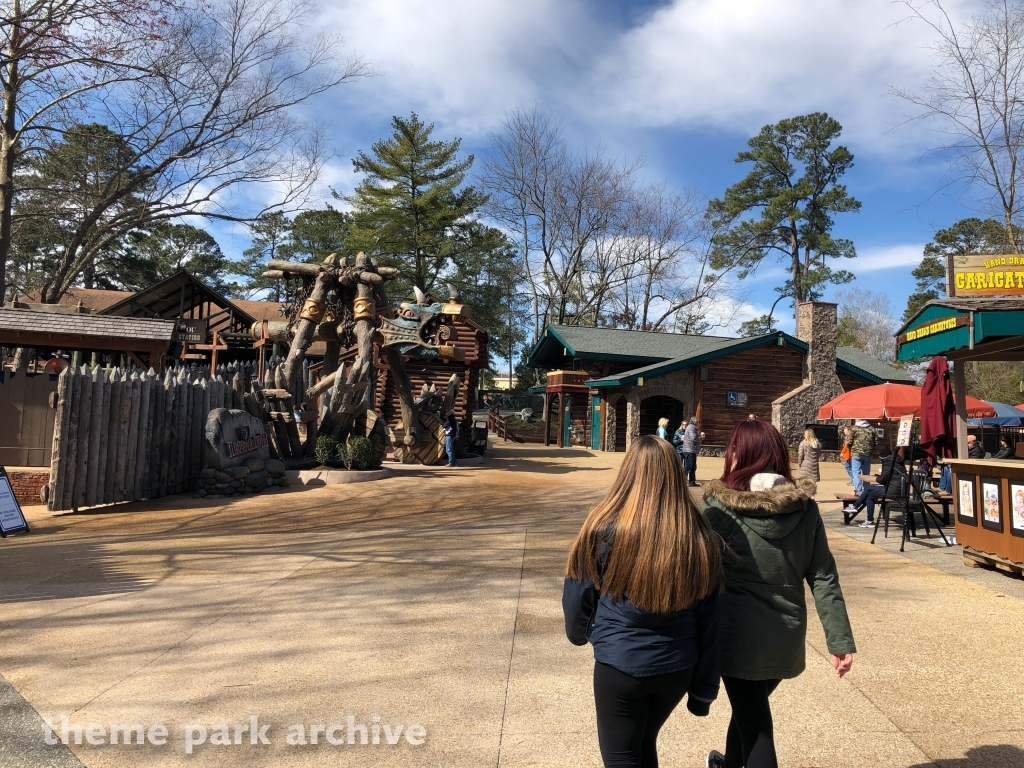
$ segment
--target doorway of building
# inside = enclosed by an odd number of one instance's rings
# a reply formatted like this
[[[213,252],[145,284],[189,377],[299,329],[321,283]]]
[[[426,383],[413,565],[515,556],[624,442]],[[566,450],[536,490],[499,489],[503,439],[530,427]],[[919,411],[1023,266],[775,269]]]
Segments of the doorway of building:
[[[679,400],[666,396],[654,396],[640,401],[640,434],[656,434],[659,419],[666,417],[669,421],[668,431],[670,437],[685,417],[685,404]]]

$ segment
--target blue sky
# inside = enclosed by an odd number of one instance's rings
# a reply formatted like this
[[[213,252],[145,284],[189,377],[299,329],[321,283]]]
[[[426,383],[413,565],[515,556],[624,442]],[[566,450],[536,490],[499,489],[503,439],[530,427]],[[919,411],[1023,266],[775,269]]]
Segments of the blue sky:
[[[925,84],[933,63],[930,32],[921,22],[907,21],[907,6],[888,0],[516,0],[331,0],[315,26],[344,34],[347,52],[362,54],[379,74],[342,87],[308,108],[308,114],[324,123],[336,156],[325,172],[324,183],[347,193],[358,180],[351,171],[351,155],[388,133],[391,115],[414,112],[435,125],[438,137],[462,136],[464,149],[480,158],[507,111],[537,106],[563,118],[570,139],[579,144],[600,142],[616,155],[646,157],[644,172],[650,179],[718,195],[747,172],[733,160],[761,125],[812,111],[826,111],[844,125],[843,142],[857,158],[845,182],[864,209],[838,218],[835,234],[853,239],[860,255],[848,265],[857,275],[857,286],[886,292],[898,318],[914,283],[910,273],[933,232],[977,211],[967,191],[943,188],[948,175],[945,158],[927,152],[942,140],[937,126],[907,120],[912,108],[889,93],[892,86],[916,90]],[[755,279],[738,286],[733,300],[742,305],[738,320],[767,310],[781,269],[766,263]],[[216,234],[226,252],[233,257],[249,244],[245,230],[219,228]],[[974,0],[948,1],[943,4],[956,18],[967,19],[980,4]]]

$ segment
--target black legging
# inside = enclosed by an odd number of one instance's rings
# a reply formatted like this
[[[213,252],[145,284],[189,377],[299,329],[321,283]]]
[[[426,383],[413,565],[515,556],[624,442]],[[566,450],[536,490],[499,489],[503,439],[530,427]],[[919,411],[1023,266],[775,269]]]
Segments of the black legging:
[[[693,667],[677,672],[639,678],[632,677],[610,666],[596,662],[594,672],[594,691],[597,715],[599,744],[605,768],[658,768],[656,745],[659,730],[679,703],[689,687],[693,672]]]
[[[728,768],[777,768],[778,764],[774,745],[773,724],[769,701],[770,694],[780,685],[781,680],[749,680],[723,676],[722,680],[732,708],[732,715],[728,729],[724,766]]]

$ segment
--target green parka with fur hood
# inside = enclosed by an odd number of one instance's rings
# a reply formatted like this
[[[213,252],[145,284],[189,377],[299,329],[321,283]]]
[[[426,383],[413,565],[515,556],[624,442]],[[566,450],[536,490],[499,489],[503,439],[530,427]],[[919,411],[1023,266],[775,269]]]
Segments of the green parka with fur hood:
[[[813,499],[816,484],[804,478],[793,485],[780,476],[763,474],[752,477],[751,486],[765,490],[736,491],[716,480],[705,486],[705,514],[728,547],[723,559],[726,587],[721,599],[721,675],[751,680],[794,678],[804,670],[807,617],[804,580],[810,585],[830,654],[842,655],[856,650],[835,563],[817,505]]]

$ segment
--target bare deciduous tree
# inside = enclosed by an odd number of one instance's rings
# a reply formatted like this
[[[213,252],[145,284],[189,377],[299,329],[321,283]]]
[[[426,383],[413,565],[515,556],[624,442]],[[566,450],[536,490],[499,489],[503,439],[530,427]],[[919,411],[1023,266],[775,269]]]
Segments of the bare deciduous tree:
[[[482,186],[490,195],[489,214],[503,226],[524,256],[525,274],[533,302],[534,335],[540,335],[545,319],[558,323],[599,325],[666,330],[669,319],[685,315],[687,327],[697,327],[699,319],[681,311],[687,307],[697,310],[720,286],[721,275],[712,274],[708,267],[711,238],[705,212],[707,200],[694,192],[675,194],[662,187],[639,183],[640,160],[617,164],[600,148],[575,152],[568,147],[559,121],[536,110],[510,113],[501,132],[493,137],[492,150],[485,164]]]
[[[853,288],[837,292],[838,314],[838,345],[843,346],[851,346],[858,347],[871,356],[881,361],[892,362],[895,357],[895,344],[893,336],[898,324],[893,312],[891,301],[887,294],[865,289]]]
[[[1000,211],[1012,252],[1019,253],[1022,245],[1012,225],[1023,207],[1019,187],[1022,172],[1021,152],[1024,147],[1024,6],[1008,0],[985,0],[983,11],[968,23],[957,24],[940,0],[903,0],[913,18],[926,24],[937,34],[932,49],[936,57],[935,71],[920,93],[894,87],[893,93],[919,108],[918,119],[932,119],[941,125],[947,139],[940,148],[955,157],[952,182],[966,182],[981,197],[980,202],[986,213]]]
[[[83,120],[96,94],[142,75],[136,64],[161,38],[170,18],[179,8],[172,0],[11,0],[0,5],[0,185],[0,301],[6,292],[6,267],[12,243],[15,176],[18,165],[62,131]]]
[[[298,208],[305,201],[327,157],[319,129],[296,116],[295,107],[349,79],[369,72],[360,58],[339,59],[340,38],[306,31],[315,6],[314,0],[220,0],[214,3],[191,0],[167,9],[159,36],[120,58],[114,71],[127,73],[85,93],[83,110],[122,139],[121,172],[108,173],[111,183],[91,193],[89,205],[70,217],[62,210],[63,236],[41,291],[42,302],[57,302],[88,265],[117,239],[136,227],[189,215],[228,220],[250,220],[269,209]],[[265,195],[271,203],[258,210],[236,210],[232,196],[243,185],[250,199]],[[61,141],[61,132],[51,132],[38,149],[51,152]],[[131,196],[138,200],[131,206],[121,204]]]

